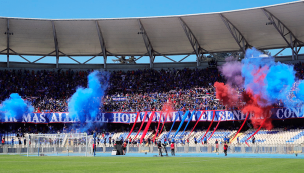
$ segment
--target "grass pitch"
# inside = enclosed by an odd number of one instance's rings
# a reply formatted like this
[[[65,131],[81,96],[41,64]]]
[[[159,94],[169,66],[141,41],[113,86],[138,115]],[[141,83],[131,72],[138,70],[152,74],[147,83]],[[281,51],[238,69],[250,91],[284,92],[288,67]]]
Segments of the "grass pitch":
[[[282,172],[303,172],[304,168],[304,159],[289,159],[267,158],[231,158],[227,157],[223,158],[201,157],[69,157],[65,156],[61,157],[53,157],[49,156],[43,157],[33,157],[4,155],[0,155],[0,172],[74,172],[122,172],[190,172],[223,172],[221,173],[238,172],[244,173],[253,172],[260,172],[258,173],[266,172],[268,173],[273,172],[277,173]]]

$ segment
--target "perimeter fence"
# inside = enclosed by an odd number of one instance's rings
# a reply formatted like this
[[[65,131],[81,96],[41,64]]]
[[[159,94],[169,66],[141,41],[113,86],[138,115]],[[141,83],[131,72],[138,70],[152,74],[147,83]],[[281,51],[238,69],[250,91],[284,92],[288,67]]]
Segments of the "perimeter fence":
[[[59,145],[48,145],[42,146],[32,145],[28,146],[18,145],[13,146],[11,145],[2,145],[0,148],[0,154],[20,154],[42,156],[89,156],[93,154],[92,145],[88,145],[80,144],[78,145],[74,144],[72,145],[61,146]],[[253,145],[249,146],[245,145],[229,145],[228,149],[228,153],[242,153],[270,154],[299,154],[304,153],[304,145],[298,145],[288,144],[286,145]],[[189,145],[179,146],[175,147],[175,152],[178,153],[223,153],[223,145],[219,143],[218,151],[215,145],[206,144],[208,145],[204,145],[188,146]],[[147,146],[145,145],[128,145],[126,149],[127,153],[158,153],[158,147],[154,145]],[[100,145],[96,147],[96,153],[111,153],[114,148],[113,146],[104,146]],[[166,148],[168,153],[170,153],[170,148],[168,145]],[[162,152],[165,152],[164,148],[162,148]]]

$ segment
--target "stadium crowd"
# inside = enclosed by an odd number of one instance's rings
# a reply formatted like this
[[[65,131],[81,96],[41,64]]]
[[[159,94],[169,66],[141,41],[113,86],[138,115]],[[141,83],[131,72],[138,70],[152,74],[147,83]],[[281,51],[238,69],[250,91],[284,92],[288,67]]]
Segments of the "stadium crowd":
[[[150,110],[162,110],[162,105],[170,99],[172,101],[174,110],[202,109],[211,110],[224,109],[225,107],[219,103],[215,97],[215,89],[213,85],[214,81],[224,82],[224,78],[220,74],[217,68],[195,69],[166,69],[158,70],[150,69],[126,71],[112,71],[109,83],[109,86],[103,99],[103,106],[101,106],[102,111],[112,112],[117,111],[130,112]],[[31,103],[34,107],[36,112],[48,111],[55,112],[64,112],[68,111],[67,103],[69,99],[78,87],[86,87],[87,83],[87,76],[92,70],[81,71],[71,70],[39,70],[35,71],[25,70],[12,70],[0,70],[0,101],[4,101],[12,93],[18,93],[25,99]],[[296,76],[300,79],[304,79],[304,63],[300,63],[294,64],[294,68],[297,72]]]
[[[163,103],[170,99],[172,100],[175,110],[200,109],[206,109],[211,110],[224,108],[216,101],[213,83],[216,81],[222,81],[223,79],[216,68],[209,68],[205,69],[186,69],[178,70],[174,69],[160,70],[159,71],[151,69],[127,71],[115,71],[111,72],[111,77],[109,83],[109,87],[103,100],[103,111],[128,111],[151,110],[161,110]],[[91,70],[83,71],[65,70],[52,71],[44,70],[33,71],[27,70],[0,70],[0,88],[3,92],[0,93],[0,100],[2,101],[9,97],[10,93],[18,93],[25,99],[31,103],[34,107],[36,112],[44,111],[59,112],[63,112],[67,111],[67,104],[68,100],[78,87],[86,87],[87,83],[87,76]],[[123,98],[119,100],[115,100],[115,98]]]

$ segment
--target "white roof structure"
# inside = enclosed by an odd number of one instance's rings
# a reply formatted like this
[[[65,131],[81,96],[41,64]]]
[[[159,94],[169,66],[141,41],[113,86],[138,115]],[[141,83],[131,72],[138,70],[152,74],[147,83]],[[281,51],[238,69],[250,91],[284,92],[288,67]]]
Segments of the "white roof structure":
[[[95,56],[115,56],[125,55],[126,56],[150,56],[150,67],[153,67],[154,56],[173,55],[181,55],[196,54],[198,66],[202,54],[230,51],[243,51],[247,48],[252,46],[258,49],[291,48],[295,59],[304,41],[304,0],[276,5],[249,9],[224,12],[201,14],[174,16],[135,18],[105,19],[87,19],[67,20],[11,18],[0,17],[0,50],[0,54],[11,55],[21,55],[56,56],[58,61],[60,56]],[[7,64],[9,67],[9,60]]]

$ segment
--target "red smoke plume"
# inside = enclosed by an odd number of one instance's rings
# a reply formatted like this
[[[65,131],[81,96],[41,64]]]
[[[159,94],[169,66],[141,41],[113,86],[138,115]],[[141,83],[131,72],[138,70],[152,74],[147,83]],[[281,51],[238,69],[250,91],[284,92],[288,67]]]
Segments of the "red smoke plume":
[[[216,98],[220,100],[225,105],[229,107],[236,106],[234,107],[239,107],[241,102],[245,103],[245,104],[241,109],[244,114],[251,113],[255,114],[254,115],[251,119],[252,125],[253,123],[254,128],[258,128],[262,125],[263,127],[260,128],[265,128],[269,130],[273,128],[270,117],[271,116],[270,111],[272,107],[270,106],[259,106],[262,105],[267,105],[266,100],[262,98],[260,94],[252,94],[252,92],[249,88],[248,90],[243,92],[241,96],[238,98],[237,92],[232,88],[228,85],[222,84],[224,83],[215,82],[214,86],[216,87]],[[261,83],[266,75],[257,75],[257,78],[255,78],[255,81],[261,85],[261,86],[265,84]]]
[[[236,90],[228,85],[223,84],[225,83],[215,82],[214,85],[216,89],[216,98],[222,101],[224,105],[228,106],[229,107],[236,106],[238,103],[238,96]]]
[[[173,105],[173,104],[170,98],[169,99],[166,103],[165,102],[162,108],[162,112],[165,114],[168,114],[169,117],[172,118],[172,112],[174,112]]]
[[[271,116],[270,111],[272,107],[270,106],[261,107],[258,103],[262,103],[266,101],[259,96],[261,95],[257,95],[253,96],[250,91],[248,91],[243,93],[243,99],[246,103],[242,110],[243,114],[252,113],[255,115],[251,118],[252,125],[253,123],[254,128],[258,128],[262,125],[261,129],[262,128],[265,128],[269,130],[271,130],[273,126],[272,125],[270,117]]]
[[[174,111],[173,106],[173,105],[170,98],[169,98],[168,102],[164,103],[163,107],[162,108],[162,113],[164,113],[163,119],[163,123],[161,128],[158,134],[161,134],[166,121],[169,116],[171,120],[172,118],[172,112]],[[155,140],[154,138],[153,141]],[[157,136],[157,133],[156,134]]]

